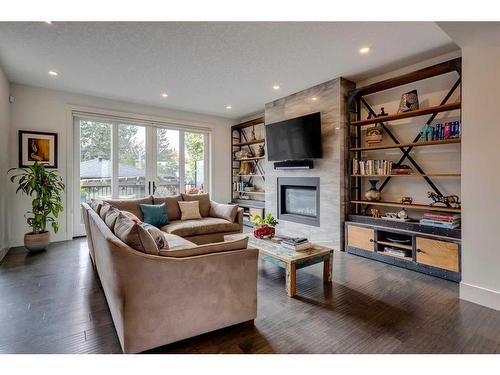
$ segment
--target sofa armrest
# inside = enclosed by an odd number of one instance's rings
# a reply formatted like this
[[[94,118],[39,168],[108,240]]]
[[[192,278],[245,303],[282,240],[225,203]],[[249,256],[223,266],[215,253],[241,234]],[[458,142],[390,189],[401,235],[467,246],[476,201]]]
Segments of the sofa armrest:
[[[244,209],[240,207],[238,207],[237,213],[235,221],[237,223],[242,227],[243,225],[243,220],[244,214],[243,216],[244,210]]]

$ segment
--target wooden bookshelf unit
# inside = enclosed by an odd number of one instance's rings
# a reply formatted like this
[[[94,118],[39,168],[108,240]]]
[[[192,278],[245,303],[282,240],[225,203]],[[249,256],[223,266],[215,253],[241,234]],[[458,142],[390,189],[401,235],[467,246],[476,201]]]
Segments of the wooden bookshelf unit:
[[[235,187],[235,183],[248,183],[255,186],[255,184],[263,187],[265,182],[265,169],[263,163],[267,157],[257,155],[256,146],[265,145],[264,128],[264,117],[260,117],[256,119],[231,126],[231,143],[232,147],[231,164],[231,180],[232,202],[237,204],[244,209],[244,220],[243,222],[245,226],[252,226],[250,219],[251,213],[258,213],[265,214],[265,190],[247,191]],[[254,173],[240,173],[241,169],[241,164],[245,162],[253,164]],[[251,132],[250,128],[259,130],[259,136],[255,139],[251,139]],[[249,154],[243,157],[237,158],[236,153],[240,151],[244,151]]]
[[[437,114],[454,111],[458,113],[461,109],[461,102],[457,100],[451,103],[450,99],[461,85],[461,59],[458,58],[397,77],[354,89],[349,94],[348,101],[350,137],[348,178],[349,182],[348,216],[345,225],[345,250],[350,253],[454,281],[461,281],[460,255],[461,248],[461,230],[444,228],[424,225],[417,221],[397,221],[377,216],[372,209],[391,207],[416,213],[424,211],[437,215],[461,214],[460,206],[448,203],[433,205],[413,202],[409,204],[388,200],[371,201],[364,198],[366,178],[380,178],[382,182],[378,187],[380,191],[391,181],[396,184],[400,177],[420,177],[428,184],[429,190],[438,195],[442,195],[433,178],[460,178],[461,174],[445,171],[426,172],[412,156],[411,151],[418,147],[439,147],[445,145],[457,145],[457,154],[461,142],[460,133],[459,137],[434,140],[421,140],[420,128],[413,141],[400,142],[391,130],[393,126],[405,126],[409,122],[401,123],[399,120],[429,115],[428,119],[422,120],[422,125],[426,124],[431,125]],[[457,80],[439,104],[433,104],[411,111],[377,116],[365,97],[374,94],[396,88],[453,72],[458,74]],[[370,160],[369,153],[375,151],[391,150],[391,156],[398,148],[401,153],[401,159],[392,163],[398,164],[409,163],[412,169],[410,174],[393,173],[389,168],[385,168],[386,162],[377,164],[379,168],[372,168],[374,162],[363,163],[363,168],[353,169],[354,161]],[[392,144],[366,144],[363,133],[366,126],[377,124],[392,141]],[[361,119],[363,109],[370,115],[368,119]],[[401,197],[409,195],[401,188]],[[418,202],[425,202],[425,197],[418,197]]]

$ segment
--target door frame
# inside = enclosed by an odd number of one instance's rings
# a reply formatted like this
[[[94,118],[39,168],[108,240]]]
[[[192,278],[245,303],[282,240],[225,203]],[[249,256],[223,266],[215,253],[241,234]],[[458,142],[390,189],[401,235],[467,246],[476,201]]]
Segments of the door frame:
[[[157,147],[156,128],[165,128],[179,131],[179,179],[181,192],[184,188],[185,159],[183,138],[185,130],[204,134],[204,185],[205,191],[210,193],[212,189],[213,163],[211,144],[212,131],[215,125],[211,123],[176,119],[109,110],[99,108],[74,105],[66,105],[67,137],[67,162],[66,171],[67,179],[66,202],[67,213],[66,218],[67,231],[66,236],[68,240],[74,237],[85,236],[85,229],[79,218],[81,210],[79,195],[74,193],[80,182],[80,130],[78,118],[87,118],[118,123],[122,120],[126,123],[141,125],[146,127],[146,144],[149,140],[151,147],[156,153]],[[157,177],[156,173],[157,163],[150,160],[155,152],[146,150],[146,190],[149,182],[156,181]],[[118,174],[118,148],[113,146],[112,139],[112,160],[116,160],[113,164],[113,176]],[[118,185],[112,182],[113,195],[118,196]],[[112,136],[117,137],[117,126],[112,126]]]

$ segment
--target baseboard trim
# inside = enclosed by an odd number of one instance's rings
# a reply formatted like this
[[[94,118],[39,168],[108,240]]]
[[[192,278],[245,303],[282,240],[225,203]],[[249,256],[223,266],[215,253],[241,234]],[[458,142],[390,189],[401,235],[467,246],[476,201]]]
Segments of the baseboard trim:
[[[7,254],[9,250],[9,248],[2,248],[4,249],[0,249],[0,264],[4,258]]]
[[[500,292],[462,282],[460,284],[460,299],[466,300],[486,307],[500,311]]]

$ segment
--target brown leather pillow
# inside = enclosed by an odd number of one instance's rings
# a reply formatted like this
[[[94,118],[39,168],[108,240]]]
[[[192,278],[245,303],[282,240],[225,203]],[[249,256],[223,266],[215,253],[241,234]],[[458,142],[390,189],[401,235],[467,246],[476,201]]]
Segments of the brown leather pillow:
[[[220,218],[225,219],[233,223],[236,218],[238,209],[238,205],[230,204],[221,204],[214,201],[210,201],[210,217]]]
[[[128,217],[122,213],[120,213],[116,221],[114,228],[114,234],[123,242],[132,248],[138,251],[149,254],[158,255],[159,251],[154,239],[148,231],[141,224],[143,223],[137,223],[133,221]]]
[[[143,219],[143,214],[140,208],[139,204],[152,204],[153,201],[151,196],[145,198],[131,199],[112,199],[104,200],[104,202],[109,204],[114,207],[122,211],[127,211],[132,213],[136,216],[142,221]]]
[[[207,217],[209,216],[210,206],[210,201],[209,194],[200,194],[194,195],[186,194],[182,193],[183,202],[184,201],[199,201],[199,210],[202,217]]]
[[[177,196],[161,197],[153,197],[153,204],[158,205],[164,203],[166,207],[168,220],[170,221],[179,220],[181,219],[181,214],[178,203],[178,202],[183,200],[181,195],[175,195]]]

